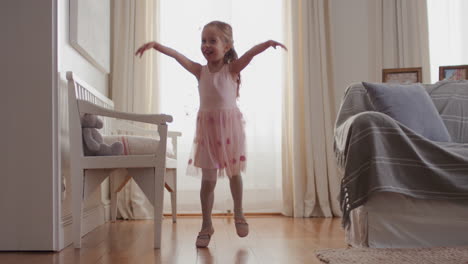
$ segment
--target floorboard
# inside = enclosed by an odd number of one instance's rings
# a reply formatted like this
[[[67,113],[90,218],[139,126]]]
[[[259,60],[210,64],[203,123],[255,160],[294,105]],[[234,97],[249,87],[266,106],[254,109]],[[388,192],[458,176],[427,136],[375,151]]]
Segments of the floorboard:
[[[328,248],[343,248],[347,246],[344,240],[344,233],[340,223],[341,218],[293,218],[281,216],[252,216],[248,217],[250,232],[246,238],[239,238],[236,233],[234,223],[231,217],[222,216],[214,217],[213,221],[215,230],[208,249],[196,249],[195,244],[195,239],[201,224],[201,217],[187,216],[178,217],[177,223],[173,224],[170,217],[166,217],[163,222],[162,248],[158,250],[153,250],[153,222],[149,220],[119,221],[102,225],[85,236],[82,241],[82,249],[78,250],[70,246],[58,253],[18,252],[6,252],[0,253],[0,264],[20,264],[24,263],[47,264],[84,263],[88,264],[161,263],[205,264],[218,263],[234,263],[238,264],[251,263],[281,263],[290,264],[301,263],[321,264],[315,257],[314,250]]]

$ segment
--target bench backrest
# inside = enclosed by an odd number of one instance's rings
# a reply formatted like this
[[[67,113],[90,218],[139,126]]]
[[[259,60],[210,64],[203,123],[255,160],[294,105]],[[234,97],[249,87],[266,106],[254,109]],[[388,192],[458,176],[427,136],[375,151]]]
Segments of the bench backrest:
[[[75,75],[71,72],[67,72],[68,88],[68,105],[70,128],[70,144],[73,144],[79,152],[80,157],[84,155],[83,151],[81,127],[80,114],[77,100],[84,100],[108,109],[114,109],[114,102],[100,92]],[[112,119],[104,117],[100,117],[103,121],[104,125],[100,132],[105,135],[110,134],[112,129]]]

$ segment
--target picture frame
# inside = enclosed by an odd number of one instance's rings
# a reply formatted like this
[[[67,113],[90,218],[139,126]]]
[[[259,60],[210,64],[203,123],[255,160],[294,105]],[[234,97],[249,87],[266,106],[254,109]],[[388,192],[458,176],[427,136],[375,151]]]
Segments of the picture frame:
[[[451,66],[440,66],[439,69],[439,81],[442,80],[467,80],[468,78],[468,65],[455,65]]]
[[[69,34],[70,45],[76,50],[94,66],[101,71],[105,73],[110,73],[110,40],[111,34],[110,30],[111,16],[111,5],[110,0],[70,0],[70,29]]]
[[[421,83],[422,81],[422,67],[414,67],[410,68],[397,68],[383,69],[382,74],[382,82],[387,83],[398,83],[402,84],[409,83]]]

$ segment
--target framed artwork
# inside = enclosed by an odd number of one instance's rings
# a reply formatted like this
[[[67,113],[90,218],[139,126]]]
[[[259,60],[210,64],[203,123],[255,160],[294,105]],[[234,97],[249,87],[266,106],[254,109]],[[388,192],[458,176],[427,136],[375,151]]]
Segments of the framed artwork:
[[[398,83],[402,84],[407,83],[418,83],[422,82],[422,68],[420,67],[415,67],[413,68],[401,68],[383,69],[382,76],[382,82],[387,83]]]
[[[456,66],[440,66],[439,69],[439,80],[467,80],[468,78],[468,65],[458,65]]]
[[[110,0],[70,0],[70,44],[75,49],[98,69],[105,73],[110,73],[110,67]]]

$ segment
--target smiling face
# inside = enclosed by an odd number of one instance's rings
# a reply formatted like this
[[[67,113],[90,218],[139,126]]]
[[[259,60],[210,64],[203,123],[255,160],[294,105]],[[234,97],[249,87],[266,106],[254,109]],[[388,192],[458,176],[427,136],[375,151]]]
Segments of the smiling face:
[[[208,26],[203,29],[202,34],[201,50],[204,56],[209,63],[215,63],[223,60],[225,54],[230,48],[228,44],[223,39],[220,30],[213,26]]]

